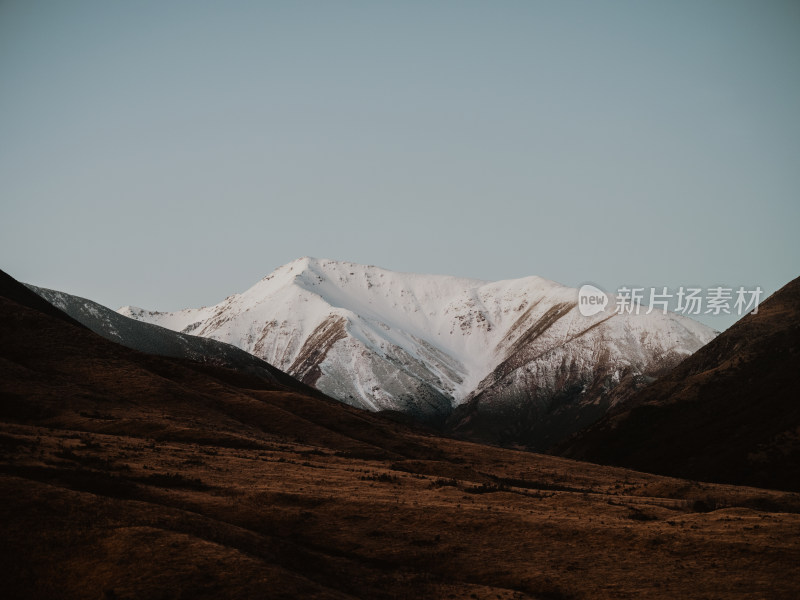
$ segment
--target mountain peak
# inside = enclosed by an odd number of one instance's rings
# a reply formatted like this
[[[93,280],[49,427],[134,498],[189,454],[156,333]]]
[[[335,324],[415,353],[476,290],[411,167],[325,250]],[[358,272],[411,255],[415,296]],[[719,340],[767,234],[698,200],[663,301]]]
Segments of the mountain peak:
[[[130,309],[128,316],[186,333],[209,337],[238,346],[341,401],[366,409],[395,409],[420,414],[447,415],[454,407],[480,395],[486,401],[534,402],[543,407],[566,386],[569,390],[593,389],[596,394],[624,378],[624,373],[649,374],[686,356],[714,337],[711,330],[693,321],[680,319],[673,315],[654,315],[639,320],[629,314],[612,319],[583,317],[576,308],[577,290],[536,276],[493,282],[458,277],[395,272],[370,265],[305,256],[283,265],[245,292],[229,297],[215,306],[165,313]]]

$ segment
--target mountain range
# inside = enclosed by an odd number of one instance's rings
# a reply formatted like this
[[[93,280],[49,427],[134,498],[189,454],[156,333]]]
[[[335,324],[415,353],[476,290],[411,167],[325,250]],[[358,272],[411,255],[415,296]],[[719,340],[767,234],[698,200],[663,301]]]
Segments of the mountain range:
[[[179,332],[228,343],[256,356],[330,396],[355,407],[376,411],[399,411],[473,438],[544,449],[597,419],[628,394],[663,373],[712,339],[717,333],[696,321],[672,313],[620,314],[609,311],[585,318],[577,308],[577,290],[537,277],[491,282],[446,276],[399,273],[371,266],[305,257],[281,267],[241,294],[234,294],[214,306],[165,313],[128,306],[118,311],[125,316]]]
[[[793,573],[800,557],[800,495],[786,492],[676,479],[545,455],[465,442],[413,428],[329,398],[299,382],[282,384],[257,372],[195,359],[144,353],[103,338],[0,271],[0,553],[4,597],[12,599],[149,598],[331,599],[472,598],[479,600],[519,600],[601,598],[796,598],[800,587]],[[177,349],[166,331],[155,349]],[[763,385],[755,371],[739,384]],[[148,328],[132,327],[134,345]],[[748,413],[755,429],[764,414]],[[771,345],[788,341],[773,336]]]

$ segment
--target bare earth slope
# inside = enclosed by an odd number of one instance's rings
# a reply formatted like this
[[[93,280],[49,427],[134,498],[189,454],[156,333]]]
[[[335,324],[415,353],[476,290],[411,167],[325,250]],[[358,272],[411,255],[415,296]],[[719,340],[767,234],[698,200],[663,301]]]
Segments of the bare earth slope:
[[[800,318],[800,279],[795,279],[764,302],[757,313],[748,315],[660,379],[631,398],[623,411],[611,414],[561,447],[558,451],[567,456],[696,479],[800,490]]]

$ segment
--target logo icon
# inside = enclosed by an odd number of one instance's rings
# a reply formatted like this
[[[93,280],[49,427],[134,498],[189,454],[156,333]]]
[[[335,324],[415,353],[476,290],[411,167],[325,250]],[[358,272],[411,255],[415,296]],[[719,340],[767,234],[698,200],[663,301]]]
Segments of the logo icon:
[[[601,290],[591,284],[586,284],[580,287],[578,294],[578,307],[581,314],[588,317],[604,311],[609,301],[608,296]]]

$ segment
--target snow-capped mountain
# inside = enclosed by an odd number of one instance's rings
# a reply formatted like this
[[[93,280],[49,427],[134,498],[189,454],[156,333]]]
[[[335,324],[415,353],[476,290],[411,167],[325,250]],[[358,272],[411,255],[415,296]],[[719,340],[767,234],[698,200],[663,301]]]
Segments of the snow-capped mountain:
[[[626,377],[646,376],[676,363],[712,339],[716,332],[690,319],[672,314],[582,316],[577,308],[577,290],[538,277],[492,282],[446,276],[397,273],[373,266],[304,257],[279,268],[245,292],[230,296],[215,306],[169,312],[156,312],[128,306],[119,310],[123,315],[178,331],[234,344],[345,403],[371,410],[398,410],[429,418],[446,417],[458,406],[481,398],[484,407],[507,403],[521,404],[532,401],[545,406],[568,390],[584,393],[583,403],[592,403]]]

